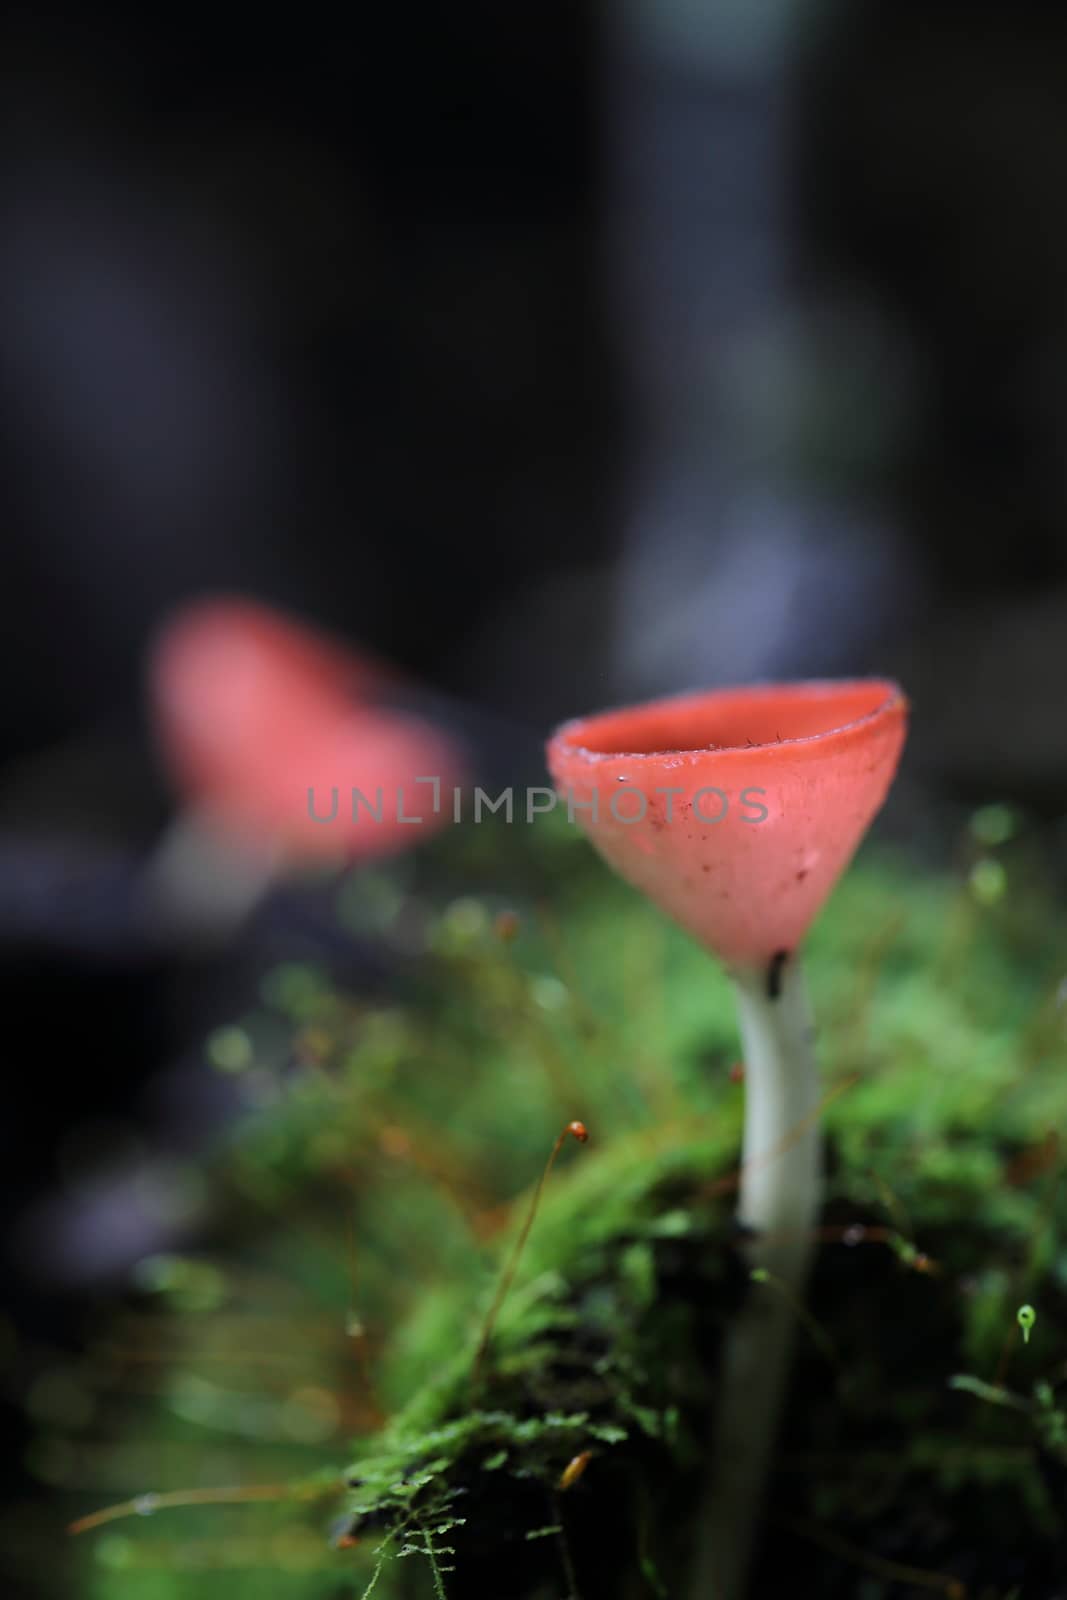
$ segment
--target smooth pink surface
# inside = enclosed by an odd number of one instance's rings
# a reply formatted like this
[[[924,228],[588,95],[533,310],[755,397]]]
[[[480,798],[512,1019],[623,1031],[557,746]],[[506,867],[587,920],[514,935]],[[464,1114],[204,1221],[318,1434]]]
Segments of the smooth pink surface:
[[[156,729],[166,763],[179,790],[205,822],[226,838],[260,849],[274,849],[291,859],[372,857],[414,844],[448,816],[449,786],[458,780],[461,760],[448,739],[427,723],[373,702],[388,675],[371,662],[258,604],[242,599],[198,602],[179,613],[162,632],[152,653],[150,675]],[[351,788],[359,788],[372,805],[382,788],[382,822],[374,821],[363,808],[353,823]],[[441,777],[443,810],[435,817],[430,786],[413,782],[422,776]],[[337,816],[333,822],[317,823],[309,816],[308,789],[314,789],[316,814],[330,816],[334,787],[338,790]],[[421,825],[397,822],[398,795],[403,792],[403,814],[426,818]]]
[[[609,863],[731,967],[762,966],[778,951],[796,949],[886,797],[906,735],[907,701],[898,687],[885,679],[781,684],[691,694],[571,721],[558,730],[548,745],[548,763],[558,790],[575,801],[574,817]],[[597,795],[597,817],[579,807]],[[681,791],[669,797],[661,791],[669,786]]]

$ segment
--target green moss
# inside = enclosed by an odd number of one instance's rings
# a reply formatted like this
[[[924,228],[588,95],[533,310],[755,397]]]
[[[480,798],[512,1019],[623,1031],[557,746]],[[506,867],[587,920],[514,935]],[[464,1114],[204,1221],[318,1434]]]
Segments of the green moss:
[[[405,953],[405,977],[386,1002],[342,995],[316,968],[286,967],[264,986],[263,1006],[211,1045],[218,1069],[249,1085],[249,1115],[212,1156],[215,1227],[170,1293],[142,1269],[135,1308],[105,1324],[80,1373],[94,1420],[42,1425],[43,1459],[72,1516],[137,1493],[210,1484],[293,1483],[293,1497],[265,1505],[192,1507],[114,1523],[74,1544],[66,1591],[93,1600],[306,1600],[495,1592],[521,1600],[564,1592],[651,1596],[671,1590],[713,1393],[717,1338],[743,1287],[731,1245],[729,1178],[738,1145],[743,1090],[729,1075],[738,1048],[729,986],[704,955],[595,863],[570,829],[483,829],[441,841],[429,865],[344,886],[340,915]],[[823,1246],[813,1281],[771,1510],[796,1592],[909,1594],[894,1565],[952,1574],[977,1561],[994,1595],[1014,1582],[996,1552],[1026,1536],[1032,1568],[1044,1570],[1064,1445],[1055,1388],[1037,1398],[1067,1335],[1067,1185],[1060,1183],[1063,1019],[1054,1002],[1067,951],[1024,834],[1015,843],[979,842],[1003,864],[1004,893],[976,896],[967,856],[955,881],[918,874],[897,858],[871,856],[848,876],[812,937],[809,960],[827,1088],[832,1161]],[[574,1116],[590,1126],[590,1145],[561,1153],[477,1383],[473,1356],[505,1255],[558,1130]],[[1006,1406],[949,1382],[960,1373],[1022,1398]],[[497,938],[494,915],[518,908],[518,937]],[[1014,1316],[1025,1300],[1039,1315],[1025,1347]],[[324,1470],[331,1492],[305,1492]]]

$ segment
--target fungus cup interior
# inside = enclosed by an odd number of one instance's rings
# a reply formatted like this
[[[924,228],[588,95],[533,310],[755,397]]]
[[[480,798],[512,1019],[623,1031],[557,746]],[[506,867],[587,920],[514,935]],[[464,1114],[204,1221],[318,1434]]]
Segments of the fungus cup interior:
[[[763,966],[778,952],[795,950],[886,797],[906,733],[907,701],[897,685],[884,679],[786,684],[696,693],[571,721],[558,730],[548,746],[548,765],[572,820],[580,824],[609,864],[733,968]]]

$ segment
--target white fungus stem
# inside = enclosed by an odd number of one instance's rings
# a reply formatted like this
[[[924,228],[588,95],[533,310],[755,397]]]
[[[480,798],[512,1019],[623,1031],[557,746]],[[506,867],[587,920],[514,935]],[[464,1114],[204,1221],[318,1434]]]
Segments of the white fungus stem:
[[[155,925],[169,934],[222,945],[254,911],[278,878],[279,867],[278,847],[265,842],[243,845],[226,840],[195,812],[186,812],[171,825],[145,871],[140,890]]]
[[[763,972],[734,974],[745,1070],[745,1116],[738,1220],[753,1236],[742,1246],[748,1266],[769,1276],[751,1284],[744,1304],[726,1334],[720,1369],[707,1501],[697,1536],[697,1557],[689,1600],[741,1600],[745,1590],[785,1388],[796,1320],[796,1299],[802,1295],[821,1201],[822,1166],[819,1121],[820,1087],[814,1058],[812,1022],[799,960],[781,954]]]

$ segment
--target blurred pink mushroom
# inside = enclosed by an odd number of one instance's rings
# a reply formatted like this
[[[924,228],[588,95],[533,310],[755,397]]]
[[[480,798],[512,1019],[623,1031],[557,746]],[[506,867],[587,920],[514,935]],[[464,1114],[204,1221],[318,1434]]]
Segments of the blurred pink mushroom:
[[[462,773],[462,759],[454,743],[439,729],[386,703],[382,695],[397,682],[387,670],[344,646],[251,600],[216,597],[191,604],[168,622],[154,644],[148,666],[155,731],[166,768],[185,803],[184,822],[164,859],[163,875],[173,889],[175,877],[194,880],[193,900],[219,890],[211,881],[221,869],[237,903],[253,900],[276,872],[331,861],[367,861],[409,847],[441,824],[449,813],[443,798]]]
[[[748,1263],[778,1290],[754,1294],[726,1341],[708,1513],[703,1520],[692,1599],[738,1600],[744,1591],[752,1538],[787,1367],[795,1297],[802,1291],[821,1200],[820,1090],[799,953],[803,938],[886,797],[906,738],[907,701],[894,683],[878,680],[806,682],[692,694],[568,722],[547,746],[550,771],[569,808],[606,860],[725,963],[735,989],[743,1047],[746,1104],[738,1217],[750,1236]]]

